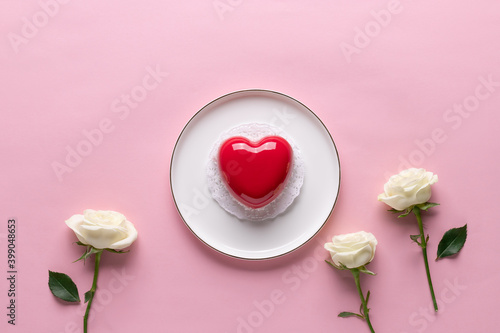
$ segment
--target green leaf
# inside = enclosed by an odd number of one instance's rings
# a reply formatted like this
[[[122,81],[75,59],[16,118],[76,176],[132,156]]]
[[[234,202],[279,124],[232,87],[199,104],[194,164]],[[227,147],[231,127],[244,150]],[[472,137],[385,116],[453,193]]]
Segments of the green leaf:
[[[345,318],[354,316],[358,317],[362,319],[364,319],[364,317],[362,315],[351,312],[342,312],[338,314],[338,317]]]
[[[338,269],[345,270],[349,270],[349,268],[343,264],[344,263],[339,262],[339,266],[340,268]]]
[[[53,272],[49,270],[49,280],[48,284],[51,291],[53,295],[65,301],[70,302],[80,302],[80,300],[77,287],[70,277],[63,273]]]
[[[429,208],[434,207],[440,205],[437,203],[425,202],[425,203],[417,205],[421,210],[427,211]]]
[[[93,299],[93,297],[95,293],[95,291],[91,290],[87,291],[84,295],[84,302],[87,303],[92,297]]]
[[[361,303],[360,306],[359,310],[360,314],[365,315],[363,307],[363,303]],[[365,299],[366,304],[368,304],[368,303],[370,296],[370,291],[368,291]]]
[[[438,245],[437,256],[436,260],[453,255],[459,252],[463,247],[465,243],[467,236],[467,223],[462,227],[449,229],[444,235]]]
[[[93,247],[91,247],[90,254],[90,255],[93,254],[99,253],[103,252],[103,249],[97,249]]]
[[[74,261],[73,262],[73,263],[77,262],[81,260],[85,260],[84,261],[88,258],[89,255],[90,257],[90,252],[87,250],[86,250],[81,257]]]
[[[130,252],[130,250],[125,251],[121,250],[118,250],[106,248],[105,250],[110,252],[113,253],[121,254]]]
[[[97,249],[93,247],[89,246],[87,246],[87,248],[83,255],[81,257],[74,261],[75,262],[82,260],[84,260],[84,261],[89,258],[92,254],[98,253],[104,251],[101,249]]]
[[[327,260],[325,260],[326,263],[333,268],[338,269],[339,269],[336,265],[331,262]]]
[[[404,217],[410,214],[412,210],[412,209],[409,208],[405,210],[403,214],[399,215],[398,218]]]
[[[420,245],[419,239],[421,238],[421,235],[410,235],[411,240],[415,242]]]
[[[403,213],[396,217],[400,218],[403,217],[404,217],[410,214],[413,208],[413,206],[411,206],[403,210],[399,210],[393,209],[387,210],[396,214]]]
[[[364,266],[362,266],[358,268],[361,273],[363,273],[375,276],[377,274],[373,272],[365,268],[367,267]]]
[[[346,270],[347,268],[346,266],[341,263],[340,262],[340,266],[338,266],[332,262],[331,262],[327,260],[324,261],[332,267],[339,270]]]

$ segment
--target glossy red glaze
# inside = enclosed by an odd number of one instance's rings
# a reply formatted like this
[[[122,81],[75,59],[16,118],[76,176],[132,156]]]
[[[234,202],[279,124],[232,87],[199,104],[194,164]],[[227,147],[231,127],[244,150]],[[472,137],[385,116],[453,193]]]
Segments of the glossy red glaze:
[[[293,151],[289,143],[281,137],[275,136],[268,136],[257,142],[253,142],[243,137],[234,137],[227,140],[221,145],[219,152],[219,164],[221,172],[228,188],[235,198],[247,206],[255,209],[262,207],[270,203],[282,192],[287,180],[292,162]]]

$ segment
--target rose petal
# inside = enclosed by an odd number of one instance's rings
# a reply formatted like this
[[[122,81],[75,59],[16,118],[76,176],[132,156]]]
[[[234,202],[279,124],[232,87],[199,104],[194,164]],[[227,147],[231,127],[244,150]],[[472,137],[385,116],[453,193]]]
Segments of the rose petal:
[[[123,249],[129,246],[137,239],[138,235],[137,231],[132,223],[128,221],[126,221],[122,224],[125,224],[126,231],[127,237],[110,245],[108,248],[118,250]]]
[[[407,208],[407,202],[404,197],[397,195],[393,195],[395,196],[385,197],[381,198],[380,200],[396,210],[401,211]]]
[[[418,190],[415,194],[415,199],[413,200],[414,204],[418,204],[427,202],[430,199],[431,195],[431,191],[430,184],[427,184]]]
[[[79,241],[86,244],[84,236],[80,233],[79,228],[79,227],[83,222],[83,215],[77,214],[72,216],[67,220],[65,222],[68,227],[71,228],[76,235]]]
[[[80,228],[82,235],[84,235],[87,244],[91,245],[96,248],[101,249],[108,248],[112,244],[121,240],[127,237],[126,232],[121,228],[104,228],[92,225],[81,225]]]

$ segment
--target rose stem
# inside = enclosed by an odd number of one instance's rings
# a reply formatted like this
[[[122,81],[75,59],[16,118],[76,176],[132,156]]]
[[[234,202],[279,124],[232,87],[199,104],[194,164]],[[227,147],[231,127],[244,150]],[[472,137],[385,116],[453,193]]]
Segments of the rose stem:
[[[363,316],[367,323],[371,332],[376,333],[375,332],[371,324],[369,317],[369,310],[367,306],[367,303],[362,291],[360,283],[360,273],[359,269],[351,269],[351,273],[353,274],[358,292],[359,295],[362,303],[363,309]]]
[[[95,267],[93,281],[92,286],[89,292],[89,298],[88,303],[84,317],[84,333],[87,333],[87,323],[90,310],[97,287],[97,281],[99,272],[100,258],[101,260],[102,251],[100,251],[95,254]]]
[[[417,219],[418,224],[421,238],[420,247],[421,245],[426,270],[427,278],[428,282],[433,303],[434,308],[436,312],[438,311],[438,307],[435,296],[431,278],[428,261],[427,252],[427,245],[426,236],[425,238],[420,210],[421,209],[416,206],[412,209]]]

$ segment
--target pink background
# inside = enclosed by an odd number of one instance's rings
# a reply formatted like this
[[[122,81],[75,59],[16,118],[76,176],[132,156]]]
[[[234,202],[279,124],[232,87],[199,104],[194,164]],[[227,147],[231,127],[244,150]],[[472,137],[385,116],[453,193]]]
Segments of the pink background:
[[[83,294],[91,285],[93,264],[71,263],[82,254],[64,220],[86,208],[118,210],[136,225],[140,237],[126,256],[105,253],[89,332],[369,332],[364,322],[357,319],[336,318],[339,311],[356,311],[360,304],[352,277],[346,272],[335,272],[322,261],[328,257],[321,245],[335,234],[364,230],[374,233],[380,242],[370,269],[378,273],[375,277],[362,276],[363,289],[371,291],[370,312],[376,332],[494,332],[498,323],[498,206],[498,159],[500,91],[500,3],[496,1],[317,1],[210,0],[200,1],[61,1],[51,0],[0,2],[0,145],[1,151],[0,176],[0,330],[10,332],[81,332],[82,306],[66,305],[53,298],[47,286],[47,270],[62,271],[73,277]],[[169,164],[174,144],[185,123],[205,104],[224,93],[247,88],[276,89],[301,101],[322,119],[335,140],[341,158],[342,182],[337,205],[327,224],[313,240],[290,255],[267,261],[251,262],[231,259],[205,246],[186,228],[175,208],[169,186]],[[430,263],[441,312],[433,315],[421,253],[407,235],[418,233],[413,216],[399,221],[376,199],[389,175],[410,164],[439,174],[439,182],[433,186],[433,200],[442,204],[424,216],[431,260],[435,255],[438,241],[446,230],[469,223],[469,238],[462,252],[454,258]],[[18,219],[17,248],[18,290],[16,327],[7,324],[6,237],[8,217]],[[78,148],[87,154],[58,176],[52,165],[65,162],[68,150]],[[106,132],[88,147],[85,134],[101,126]],[[156,81],[144,77],[158,70]],[[132,93],[134,97],[127,103],[121,100]]]

